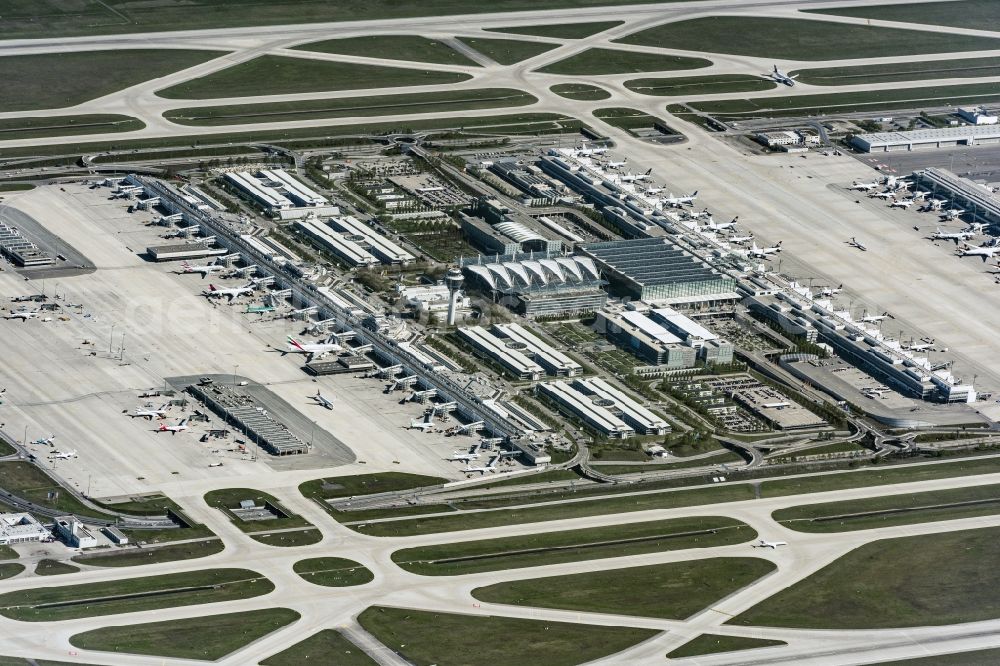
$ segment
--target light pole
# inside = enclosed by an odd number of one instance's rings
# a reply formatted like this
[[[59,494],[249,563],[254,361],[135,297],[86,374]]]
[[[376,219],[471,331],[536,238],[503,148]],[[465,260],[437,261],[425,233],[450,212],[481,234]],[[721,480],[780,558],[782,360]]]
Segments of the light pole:
[[[108,352],[110,357],[112,352],[113,342],[113,335],[116,324],[114,321],[111,326],[111,331],[109,337],[109,350]]]
[[[237,372],[239,367],[238,363],[234,365],[233,380],[233,387],[235,388],[237,385]]]

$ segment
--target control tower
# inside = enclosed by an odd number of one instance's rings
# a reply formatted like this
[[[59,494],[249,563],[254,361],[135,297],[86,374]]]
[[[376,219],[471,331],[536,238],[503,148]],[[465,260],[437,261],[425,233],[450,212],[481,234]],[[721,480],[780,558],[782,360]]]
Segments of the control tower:
[[[459,268],[451,268],[445,276],[445,283],[449,291],[449,303],[447,315],[447,324],[450,326],[455,326],[460,292],[464,279],[463,274]]]

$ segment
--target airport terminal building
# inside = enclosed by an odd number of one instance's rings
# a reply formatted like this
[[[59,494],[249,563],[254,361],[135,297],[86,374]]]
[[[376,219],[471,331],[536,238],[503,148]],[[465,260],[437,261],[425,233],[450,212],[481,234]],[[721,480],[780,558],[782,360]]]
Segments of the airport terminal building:
[[[977,125],[903,131],[882,132],[855,135],[851,139],[852,145],[865,152],[875,152],[947,147],[1000,143],[1000,125]]]

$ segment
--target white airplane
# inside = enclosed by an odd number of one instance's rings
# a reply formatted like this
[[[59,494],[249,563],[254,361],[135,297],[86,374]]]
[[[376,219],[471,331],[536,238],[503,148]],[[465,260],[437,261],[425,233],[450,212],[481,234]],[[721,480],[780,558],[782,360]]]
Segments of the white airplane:
[[[929,237],[933,240],[953,240],[957,242],[970,240],[976,235],[974,232],[967,230],[955,232],[944,232],[937,228],[935,232]]]
[[[748,251],[749,256],[759,258],[767,258],[769,255],[777,253],[781,251],[781,242],[778,242],[775,246],[763,248],[757,247],[755,240]]]
[[[239,297],[245,295],[251,295],[254,291],[254,286],[249,284],[242,287],[231,288],[223,289],[217,288],[214,284],[210,284],[208,291],[203,291],[203,295],[209,298],[216,298],[227,297],[230,302]]]
[[[160,407],[155,409],[138,409],[133,413],[129,415],[132,418],[141,417],[151,421],[154,418],[164,418],[166,415],[167,404],[165,404]]]
[[[843,291],[843,284],[842,284],[835,288],[831,287],[826,287],[821,289],[819,293],[823,296],[828,297],[835,295]]]
[[[685,196],[675,197],[671,194],[662,201],[671,207],[678,207],[686,205],[689,206],[693,206],[694,202],[699,192],[696,189],[692,194]]]
[[[723,223],[715,223],[714,220],[710,216],[708,223],[700,228],[703,230],[714,231],[721,231],[735,227],[739,218],[738,216],[729,222]]]
[[[479,452],[465,453],[454,452],[447,460],[452,461],[456,461],[469,462],[478,459],[480,456]]]
[[[476,421],[458,427],[454,432],[461,433],[475,433],[476,429],[484,425],[484,421]]]
[[[868,323],[877,323],[887,318],[895,318],[888,312],[884,312],[880,315],[870,315],[864,314],[862,318],[861,317],[861,322]]]
[[[910,181],[900,180],[895,177],[889,177],[886,182],[886,186],[894,191],[907,190],[913,183]]]
[[[732,236],[727,239],[730,242],[738,244],[742,244],[750,242],[754,240],[754,236],[751,234],[746,236]]]
[[[949,209],[942,214],[941,218],[945,220],[953,220],[957,218],[966,211],[963,209]]]
[[[182,262],[181,267],[180,274],[200,273],[203,279],[213,273],[225,270],[225,266],[218,264],[192,265],[187,262]]]
[[[627,157],[620,161],[610,160],[604,163],[604,166],[611,169],[618,169],[626,165],[627,161]]]
[[[620,178],[621,182],[627,183],[645,180],[649,178],[653,169],[651,167],[647,172],[639,174],[635,174],[630,172],[622,175]]]
[[[774,81],[790,87],[795,85],[795,79],[797,79],[799,75],[790,76],[778,69],[777,65],[775,64],[772,71],[767,76]]]
[[[889,208],[896,208],[907,209],[916,202],[912,199],[905,199],[903,200],[897,200],[893,201],[889,204]]]
[[[869,192],[878,188],[878,184],[876,182],[866,183],[855,181],[854,182],[851,187],[847,189],[860,191]]]
[[[764,539],[759,539],[758,543],[753,547],[769,548],[776,549],[780,546],[784,546],[789,545],[784,541],[768,541]]]
[[[862,251],[867,251],[867,247],[862,243],[855,238],[856,237],[852,237],[847,243],[851,246],[856,248]]]
[[[584,140],[580,148],[573,149],[576,155],[588,156],[593,155],[601,155],[609,151],[607,147],[601,147],[589,148]]]
[[[966,231],[975,234],[982,234],[985,230],[988,225],[984,223],[976,222],[971,222],[973,223],[968,223]]]
[[[21,319],[22,321],[26,321],[29,319],[37,318],[40,314],[36,311],[29,311],[13,312],[13,311],[8,314],[4,315],[4,318],[9,320],[16,319]]]
[[[656,195],[662,193],[665,189],[663,185],[658,187],[654,186],[646,189],[645,191],[645,195],[648,196]]]
[[[932,347],[932,343],[920,342],[922,343],[912,343],[902,348],[908,351],[917,351],[915,352],[926,351]]]
[[[422,420],[418,419],[412,419],[408,428],[409,429],[418,429],[425,432],[429,431],[435,425],[428,415],[428,417],[426,417]]]
[[[309,361],[323,357],[332,352],[338,351],[343,348],[339,343],[335,342],[333,337],[329,338],[325,342],[316,343],[300,342],[291,336],[287,336],[287,343],[290,347],[285,353],[303,353],[309,356]]]
[[[475,467],[468,466],[460,470],[466,473],[473,473],[477,472],[483,475],[494,472],[496,466],[500,459],[500,456],[495,456],[487,465]]]
[[[882,191],[884,192],[879,192],[871,194],[869,198],[886,199],[895,199],[895,193],[887,191]]]
[[[55,434],[51,434],[48,438],[41,438],[32,442],[32,445],[39,445],[37,446],[49,445],[51,446],[56,436]]]
[[[157,432],[169,432],[173,435],[188,429],[187,420],[186,418],[174,425],[161,424]]]
[[[991,259],[998,252],[1000,252],[1000,246],[995,246],[989,247],[985,246],[973,247],[965,243],[959,252],[959,256],[963,257],[970,256],[981,256],[984,262],[988,259]]]
[[[60,451],[56,451],[51,454],[50,453],[50,457],[56,459],[68,459],[78,457],[76,449],[64,452]]]
[[[320,390],[317,390],[317,392],[312,398],[316,403],[329,410],[333,410],[333,401],[327,398],[322,395]]]
[[[947,201],[942,199],[936,199],[932,198],[926,200],[924,208],[928,211],[940,210]]]

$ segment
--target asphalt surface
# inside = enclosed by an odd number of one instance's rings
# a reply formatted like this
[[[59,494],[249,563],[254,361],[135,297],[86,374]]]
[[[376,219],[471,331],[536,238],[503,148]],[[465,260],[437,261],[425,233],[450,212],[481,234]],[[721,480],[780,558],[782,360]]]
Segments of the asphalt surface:
[[[223,552],[203,559],[114,570],[89,570],[41,584],[60,585],[252,563],[277,586],[266,598],[52,623],[22,623],[0,618],[0,654],[113,665],[162,664],[163,659],[77,650],[68,643],[71,635],[94,628],[278,606],[299,610],[302,619],[218,661],[225,666],[253,663],[294,645],[322,628],[341,628],[383,664],[402,662],[358,627],[355,616],[372,604],[481,615],[496,614],[545,620],[648,627],[662,631],[654,638],[600,662],[606,664],[663,664],[663,654],[704,632],[785,640],[788,646],[698,657],[688,664],[856,664],[1000,646],[1000,620],[953,626],[891,630],[819,631],[727,626],[723,622],[861,545],[880,538],[1000,525],[999,516],[834,534],[807,534],[789,531],[769,518],[773,510],[799,504],[996,483],[1000,474],[677,509],[668,509],[403,538],[377,538],[351,532],[297,492],[297,483],[323,475],[392,469],[433,473],[434,469],[418,439],[383,424],[357,426],[355,414],[373,407],[357,398],[361,382],[344,385],[336,411],[316,418],[350,448],[372,446],[367,467],[284,471],[265,465],[228,466],[225,481],[205,464],[212,459],[179,436],[150,446],[148,436],[122,418],[121,433],[103,432],[94,456],[115,480],[105,494],[132,492],[137,479],[177,500],[193,519],[208,525],[227,545]],[[981,268],[911,236],[912,213],[860,205],[830,189],[874,176],[872,169],[851,158],[751,156],[664,112],[668,99],[638,97],[621,83],[657,73],[570,77],[534,73],[534,69],[595,47],[683,55],[704,54],[608,43],[640,29],[713,11],[793,18],[801,7],[827,4],[805,0],[739,3],[710,0],[666,6],[650,5],[324,24],[1,42],[2,56],[70,50],[146,48],[207,48],[231,52],[206,63],[69,108],[32,112],[33,117],[86,113],[121,113],[142,119],[148,127],[132,134],[76,136],[73,141],[137,138],[438,118],[441,114],[326,119],[219,127],[181,127],[163,119],[161,113],[179,107],[350,97],[377,94],[510,86],[534,94],[540,102],[515,111],[574,114],[616,140],[616,153],[666,179],[675,193],[697,189],[719,219],[739,214],[743,225],[763,240],[785,240],[784,263],[830,284],[846,283],[846,296],[894,311],[899,323],[961,351],[955,369],[1000,385],[1000,292],[984,281]],[[236,363],[282,381],[270,387],[280,398],[299,405],[314,388],[276,355],[262,354],[269,331],[249,330],[232,310],[214,313],[213,345],[202,344],[204,328],[188,321],[183,333],[141,323],[129,323],[130,364],[115,364],[60,352],[66,370],[51,377],[40,373],[31,359],[11,358],[3,369],[5,384],[27,387],[15,406],[28,414],[55,404],[63,407],[65,433],[87,439],[123,408],[134,409],[136,389],[158,385],[162,376],[188,374],[202,367],[220,374]],[[697,515],[726,515],[745,521],[765,538],[790,542],[777,550],[753,549],[750,544],[663,553],[451,577],[422,577],[402,571],[391,560],[391,552],[403,547]],[[513,607],[475,602],[469,591],[495,582],[727,555],[766,557],[778,565],[776,572],[682,621]],[[266,54],[470,73],[472,80],[458,85],[343,91],[195,101],[159,99],[156,91]],[[288,47],[319,39],[402,32],[449,40],[456,35],[499,37],[481,28],[567,21],[625,20],[625,24],[584,39],[514,38],[560,43],[560,47],[512,66],[459,67],[292,51]],[[147,307],[141,288],[176,290],[182,279],[148,275],[127,246],[112,245],[63,223],[64,236],[93,258],[102,271],[79,278],[92,301],[87,307],[100,315],[61,330],[3,328],[13,345],[57,349],[85,335],[104,342],[124,308]],[[317,526],[325,536],[319,544],[288,549],[253,542],[203,501],[204,492],[236,482],[266,491]],[[593,109],[626,105],[664,118],[689,136],[683,145],[663,146],[643,142],[592,117]],[[377,577],[365,586],[331,589],[308,584],[291,571],[295,560],[330,554],[346,555],[370,568]],[[679,75],[768,72],[772,59],[710,54],[713,66]],[[567,100],[547,91],[554,82],[595,82],[613,95],[596,103]],[[760,96],[914,87],[913,81],[877,85],[777,88]],[[192,293],[176,297],[171,311],[179,320],[208,316]],[[24,574],[0,583],[2,591],[39,587],[39,578]],[[919,30],[994,36],[1000,32],[921,26]],[[854,234],[870,245],[868,254],[845,249],[842,242]],[[0,142],[0,146],[62,144],[63,138]],[[686,101],[751,97],[748,93],[684,97]],[[94,391],[81,394],[79,379],[97,374]],[[447,114],[456,118],[511,112],[478,110]],[[24,214],[40,216],[42,200],[18,194],[34,206]],[[880,58],[822,62],[826,66],[878,62]],[[820,63],[785,60],[781,68],[790,70]],[[869,23],[858,19],[824,17],[845,24]],[[891,59],[898,61],[929,59],[921,55]],[[967,51],[940,58],[970,57]],[[58,209],[70,220],[69,204]],[[39,416],[34,428],[49,427]]]

